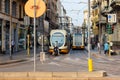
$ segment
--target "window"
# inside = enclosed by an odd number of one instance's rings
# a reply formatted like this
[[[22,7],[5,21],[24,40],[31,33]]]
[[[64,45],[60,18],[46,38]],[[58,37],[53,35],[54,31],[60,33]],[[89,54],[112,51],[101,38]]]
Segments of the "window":
[[[5,13],[10,14],[10,0],[5,0]]]
[[[2,11],[2,1],[0,1],[0,11]]]
[[[21,15],[21,5],[19,5],[19,18],[23,17]]]
[[[17,5],[15,1],[13,1],[12,4],[12,16],[16,17],[14,16],[16,16],[16,11]]]

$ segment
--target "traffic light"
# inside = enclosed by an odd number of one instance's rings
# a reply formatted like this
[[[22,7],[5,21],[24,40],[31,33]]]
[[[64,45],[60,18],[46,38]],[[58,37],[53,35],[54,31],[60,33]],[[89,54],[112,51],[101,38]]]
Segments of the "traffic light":
[[[27,34],[32,34],[33,32],[33,26],[31,25],[29,25]]]
[[[112,26],[112,33],[114,33],[114,26]]]
[[[110,24],[107,24],[106,28],[106,32],[109,34],[113,34],[113,30],[114,30],[111,26]]]

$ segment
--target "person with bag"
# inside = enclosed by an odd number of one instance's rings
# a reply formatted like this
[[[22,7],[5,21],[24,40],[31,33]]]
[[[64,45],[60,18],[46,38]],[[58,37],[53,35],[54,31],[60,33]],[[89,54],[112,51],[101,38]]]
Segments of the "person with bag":
[[[107,41],[105,44],[104,42],[104,54],[107,55],[108,55],[109,51],[109,45]]]

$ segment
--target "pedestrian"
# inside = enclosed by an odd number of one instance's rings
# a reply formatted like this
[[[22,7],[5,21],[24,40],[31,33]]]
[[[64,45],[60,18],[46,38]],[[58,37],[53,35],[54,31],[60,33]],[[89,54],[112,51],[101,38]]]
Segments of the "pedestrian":
[[[113,43],[110,41],[109,46],[110,44],[110,49],[112,50]]]
[[[15,43],[13,39],[11,42],[11,54],[13,54],[14,50]]]
[[[54,55],[60,55],[59,52],[58,41],[55,41],[54,52],[53,56]]]
[[[104,45],[104,54],[107,55],[109,51],[109,46],[108,42],[105,42]]]
[[[98,52],[100,49],[100,42],[98,40],[97,45]]]
[[[94,50],[95,46],[95,42],[92,42],[92,50]]]

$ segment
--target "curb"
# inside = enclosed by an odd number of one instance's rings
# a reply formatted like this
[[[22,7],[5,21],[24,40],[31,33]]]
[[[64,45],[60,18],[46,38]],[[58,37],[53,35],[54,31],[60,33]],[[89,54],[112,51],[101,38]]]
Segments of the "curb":
[[[3,78],[1,77],[6,78],[18,78],[19,77],[24,78],[22,77],[31,78],[80,78],[85,77],[83,78],[94,77],[94,78],[97,77],[95,78],[100,77],[106,77],[107,75],[105,74],[108,74],[104,71],[97,71],[93,72],[0,72],[0,78]]]
[[[27,61],[27,59],[21,59],[17,60],[12,60],[4,62],[1,62],[0,65],[4,65],[9,64],[20,62]]]
[[[13,64],[11,63],[23,62],[28,60],[28,58],[23,58],[25,59],[21,59],[13,60],[15,59],[4,62],[0,62],[0,65]],[[39,54],[35,57],[40,57],[40,54]]]

